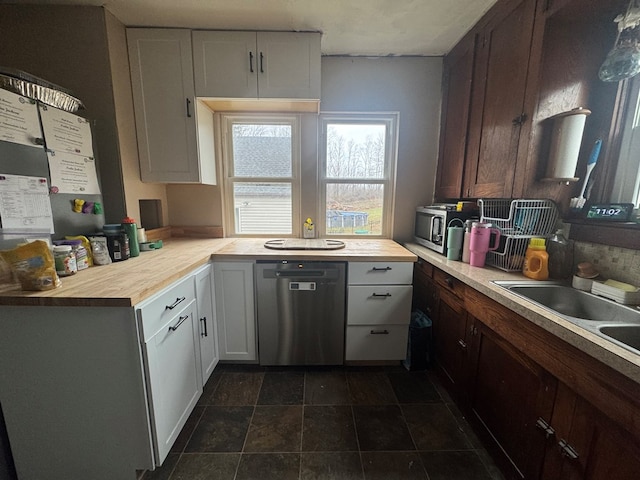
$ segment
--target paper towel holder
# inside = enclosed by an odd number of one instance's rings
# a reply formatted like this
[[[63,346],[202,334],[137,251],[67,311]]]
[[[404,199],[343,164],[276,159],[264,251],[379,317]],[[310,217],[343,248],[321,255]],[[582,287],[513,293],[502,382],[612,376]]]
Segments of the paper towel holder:
[[[588,108],[579,107],[574,109],[554,115],[547,120],[553,121],[553,131],[546,172],[546,176],[540,180],[544,182],[555,182],[569,184],[580,180],[575,175],[586,118],[591,112]]]

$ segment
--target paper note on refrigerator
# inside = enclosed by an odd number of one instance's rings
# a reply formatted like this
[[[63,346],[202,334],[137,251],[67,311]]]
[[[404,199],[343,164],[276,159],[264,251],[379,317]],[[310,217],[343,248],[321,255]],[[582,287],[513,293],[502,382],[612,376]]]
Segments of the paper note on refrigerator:
[[[42,122],[42,127],[45,139],[46,149],[55,151],[59,153],[63,152],[90,157],[94,157],[90,125],[88,120],[68,112],[45,105],[39,104],[40,115]]]
[[[47,179],[42,177],[21,176],[17,175],[0,174],[0,225],[3,230],[18,232],[45,232],[54,233],[53,218],[49,194]]]
[[[0,88],[0,141],[5,141],[40,148],[42,148],[42,134],[39,121],[37,107],[34,101],[22,96]]]
[[[100,189],[98,181],[95,160],[89,157],[75,155],[64,152],[59,152],[47,151],[50,172],[52,192],[59,193],[87,194],[100,194]]]

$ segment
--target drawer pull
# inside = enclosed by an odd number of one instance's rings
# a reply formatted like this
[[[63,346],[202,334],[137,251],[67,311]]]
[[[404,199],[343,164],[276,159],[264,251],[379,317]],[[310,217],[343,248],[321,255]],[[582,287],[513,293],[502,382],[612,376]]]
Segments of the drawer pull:
[[[373,292],[372,297],[377,298],[385,298],[393,296],[389,293],[382,294],[374,293]]]
[[[207,327],[206,317],[202,317],[204,318],[200,318],[200,322],[203,324],[204,330],[201,334],[202,337],[206,337],[208,336]]]
[[[384,272],[392,270],[392,267],[374,267],[373,266],[372,271],[377,272]]]
[[[445,282],[449,288],[454,288],[454,282],[452,278],[448,277],[445,280]]]
[[[165,306],[165,310],[172,310],[178,305],[185,300],[185,298],[184,296],[180,298],[176,298],[176,300],[173,304]]]
[[[372,335],[388,335],[389,333],[389,331],[385,329],[386,330],[371,330],[370,333]]]
[[[543,431],[547,439],[555,435],[555,430],[541,417],[539,417],[536,422],[536,427]]]
[[[186,320],[189,318],[189,315],[184,315],[186,316],[180,316],[178,322],[173,326],[169,326],[169,331],[176,331],[182,324]]]
[[[463,339],[459,339],[458,342],[458,343],[461,348],[461,349],[466,350],[467,346],[466,341],[465,343]]]

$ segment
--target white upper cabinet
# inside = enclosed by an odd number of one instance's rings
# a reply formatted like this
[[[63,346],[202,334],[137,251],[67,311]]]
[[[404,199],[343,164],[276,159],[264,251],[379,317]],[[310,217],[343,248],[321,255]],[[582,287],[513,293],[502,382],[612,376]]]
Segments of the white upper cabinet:
[[[191,31],[178,29],[135,28],[127,30],[127,36],[139,155],[142,181],[164,183],[193,183],[216,184],[214,155],[212,112],[195,98],[191,41]]]
[[[320,99],[320,33],[193,31],[193,45],[195,82],[196,95],[200,97],[219,98],[301,99],[314,100]]]

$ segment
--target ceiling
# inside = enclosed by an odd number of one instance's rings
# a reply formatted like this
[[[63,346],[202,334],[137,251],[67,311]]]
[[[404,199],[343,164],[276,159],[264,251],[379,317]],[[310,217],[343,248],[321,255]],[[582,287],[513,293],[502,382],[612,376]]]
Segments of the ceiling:
[[[309,31],[322,31],[322,54],[327,55],[366,55],[375,56],[398,55],[415,55],[434,56],[446,54],[457,42],[497,0],[25,0],[21,4],[61,4],[103,6],[127,26],[183,27],[201,29]]]

